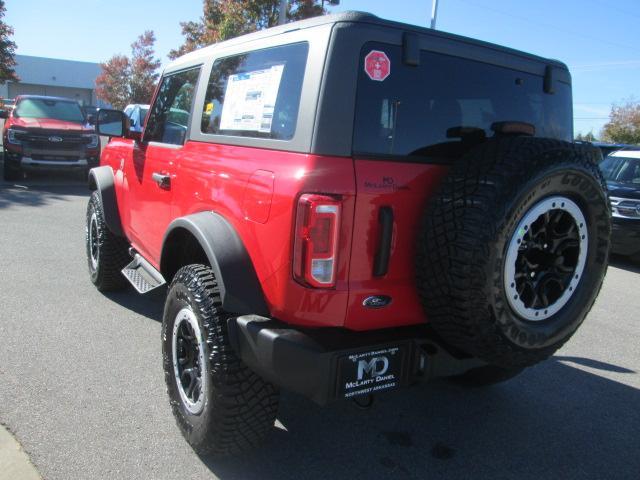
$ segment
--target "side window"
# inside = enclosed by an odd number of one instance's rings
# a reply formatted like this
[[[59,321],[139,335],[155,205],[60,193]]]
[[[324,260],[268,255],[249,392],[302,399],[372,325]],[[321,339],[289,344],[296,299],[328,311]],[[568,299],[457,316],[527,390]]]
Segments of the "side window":
[[[201,123],[202,133],[288,140],[294,136],[297,120],[308,51],[307,42],[270,48],[220,59],[214,63],[208,85]]]
[[[162,80],[155,102],[151,108],[145,132],[145,140],[169,144],[180,145],[184,144],[193,106],[193,99],[199,74],[201,68],[196,68],[165,76]]]

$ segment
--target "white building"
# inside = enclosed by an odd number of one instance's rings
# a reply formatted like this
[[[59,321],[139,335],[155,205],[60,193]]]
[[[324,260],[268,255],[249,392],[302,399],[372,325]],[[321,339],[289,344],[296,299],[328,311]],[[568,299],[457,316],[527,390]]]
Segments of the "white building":
[[[20,81],[16,82],[8,82],[0,87],[0,98],[13,98],[21,94],[32,94],[65,97],[76,99],[83,105],[107,106],[104,102],[97,99],[95,93],[95,81],[101,70],[98,63],[93,63],[40,57],[21,55],[15,55],[17,63],[15,69]]]

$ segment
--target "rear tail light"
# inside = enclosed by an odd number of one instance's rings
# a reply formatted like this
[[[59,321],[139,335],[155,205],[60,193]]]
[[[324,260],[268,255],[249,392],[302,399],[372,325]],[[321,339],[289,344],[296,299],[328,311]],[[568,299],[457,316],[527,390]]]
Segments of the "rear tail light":
[[[337,249],[341,212],[341,202],[328,196],[313,194],[305,194],[300,197],[297,207],[294,248],[293,271],[295,279],[300,282],[316,288],[331,288],[335,286],[335,280],[337,261]]]

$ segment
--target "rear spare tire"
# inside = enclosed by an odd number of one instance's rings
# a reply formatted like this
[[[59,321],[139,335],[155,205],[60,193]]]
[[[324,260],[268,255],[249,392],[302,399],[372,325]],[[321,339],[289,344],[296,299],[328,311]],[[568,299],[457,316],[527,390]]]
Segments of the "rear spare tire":
[[[599,291],[607,268],[610,231],[610,214],[604,181],[597,165],[599,155],[596,149],[555,140],[526,137],[504,137],[492,139],[463,157],[454,164],[426,211],[417,251],[417,270],[419,294],[432,326],[448,343],[491,364],[510,369],[528,366],[548,358],[576,331],[590,309]]]

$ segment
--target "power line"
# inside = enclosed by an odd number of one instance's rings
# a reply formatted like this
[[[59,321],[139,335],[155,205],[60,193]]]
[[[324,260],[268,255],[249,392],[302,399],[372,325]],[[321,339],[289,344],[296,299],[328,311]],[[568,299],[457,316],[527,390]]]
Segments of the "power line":
[[[640,18],[640,12],[632,12],[625,9],[622,9],[614,5],[613,6],[611,1],[593,0],[589,0],[593,3],[597,3],[604,6],[608,9],[613,10],[617,10],[617,11],[626,15],[630,15],[635,17]]]
[[[537,25],[561,31],[561,32],[598,42],[607,44],[621,48],[632,50],[636,52],[640,52],[640,49],[627,45],[595,37],[579,32],[569,30],[565,27],[560,27],[556,25],[550,24],[544,22],[534,21],[526,17],[513,14],[468,0],[457,0],[464,3],[465,3],[512,18],[528,23]]]

